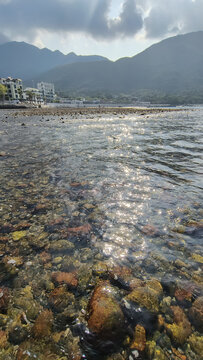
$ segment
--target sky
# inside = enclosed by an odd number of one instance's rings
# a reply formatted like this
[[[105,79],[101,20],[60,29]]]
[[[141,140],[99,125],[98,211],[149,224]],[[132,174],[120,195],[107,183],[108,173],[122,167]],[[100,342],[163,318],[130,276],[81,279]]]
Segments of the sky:
[[[105,56],[112,60],[127,56],[132,56],[142,51],[152,44],[168,37],[195,31],[203,30],[203,0],[0,0],[0,44],[9,41],[25,41],[41,48],[46,47],[52,50],[59,50],[66,54],[72,51],[79,55],[91,55],[95,54]]]

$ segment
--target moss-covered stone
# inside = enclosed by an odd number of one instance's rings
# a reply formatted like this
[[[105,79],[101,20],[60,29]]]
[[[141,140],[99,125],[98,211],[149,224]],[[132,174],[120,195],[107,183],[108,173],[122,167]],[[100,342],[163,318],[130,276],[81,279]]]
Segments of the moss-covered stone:
[[[159,308],[158,293],[152,289],[150,288],[144,287],[140,287],[135,289],[128,295],[127,295],[125,299],[136,303],[142,307],[144,307],[150,311],[157,312],[158,312]]]

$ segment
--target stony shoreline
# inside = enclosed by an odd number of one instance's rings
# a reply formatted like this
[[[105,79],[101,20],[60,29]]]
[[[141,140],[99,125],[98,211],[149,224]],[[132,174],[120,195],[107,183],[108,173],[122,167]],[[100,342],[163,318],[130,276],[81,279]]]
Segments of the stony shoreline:
[[[36,116],[45,115],[43,116],[50,115],[54,116],[77,115],[89,116],[98,115],[108,115],[106,114],[115,115],[126,115],[130,114],[145,115],[163,113],[165,112],[184,111],[184,109],[178,108],[147,108],[125,107],[86,107],[74,108],[64,107],[60,108],[52,107],[47,108],[36,108],[18,109],[14,111],[15,116]]]
[[[125,207],[123,215],[128,215],[127,226],[117,215],[122,209],[115,197],[116,193],[130,199],[140,191],[146,198],[147,191],[130,172],[126,179],[114,180],[104,174],[104,182],[99,186],[98,179],[93,177],[94,167],[84,161],[93,153],[93,145],[99,150],[97,167],[102,156],[106,159],[106,146],[101,154],[101,146],[104,136],[110,137],[111,150],[109,156],[114,152],[117,160],[120,143],[114,144],[123,133],[124,126],[116,133],[110,131],[114,124],[117,132],[119,120],[125,126],[128,115],[133,126],[137,118],[141,144],[149,141],[149,137],[143,138],[142,130],[150,116],[155,124],[153,140],[157,140],[156,114],[175,109],[126,109],[122,108],[88,109],[31,109],[24,111],[8,111],[0,113],[2,142],[5,146],[0,149],[1,172],[0,241],[0,336],[0,359],[11,360],[83,360],[192,360],[200,360],[203,348],[203,315],[202,311],[203,297],[202,274],[203,258],[197,240],[203,228],[201,203],[186,205],[184,199],[175,206],[170,205],[174,188],[164,186],[165,194],[157,193],[156,197],[167,204],[169,213],[164,222],[156,223],[154,218],[146,219],[144,213],[133,224],[133,231],[128,233],[131,214]],[[102,251],[105,245],[120,244],[117,260],[114,256],[115,246],[109,256]],[[91,128],[95,128],[88,148],[78,146],[78,142],[85,144]],[[186,242],[193,235],[196,239],[191,249]],[[128,140],[128,133],[122,144],[125,151],[126,145],[133,146]],[[130,258],[122,257],[128,247],[130,252]],[[136,196],[134,210],[140,204]],[[145,249],[141,244],[148,244],[150,250]],[[159,175],[159,186],[164,187]],[[131,158],[140,156],[132,152]],[[137,167],[135,161],[130,169]],[[90,169],[87,177],[85,167]],[[107,201],[110,197],[114,206]],[[101,167],[100,178],[104,168]],[[153,154],[149,153],[149,160]],[[140,181],[144,182],[145,176]]]

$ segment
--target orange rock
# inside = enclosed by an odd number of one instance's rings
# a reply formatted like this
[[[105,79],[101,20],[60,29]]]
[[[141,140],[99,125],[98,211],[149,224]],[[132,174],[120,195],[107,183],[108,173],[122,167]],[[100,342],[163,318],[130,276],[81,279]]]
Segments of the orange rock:
[[[175,292],[175,296],[176,298],[179,302],[183,302],[184,300],[191,301],[192,299],[192,292],[188,289],[180,287],[178,287]]]
[[[86,234],[90,232],[91,230],[91,226],[90,224],[86,224],[78,227],[70,228],[67,229],[69,233],[78,234]]]
[[[88,305],[89,314],[88,325],[90,330],[95,333],[99,335],[102,339],[109,340],[119,340],[123,336],[124,324],[124,316],[122,311],[114,296],[114,291],[109,282],[107,281],[101,281],[94,291]]]
[[[64,283],[68,285],[68,286],[73,288],[77,287],[78,283],[78,281],[75,273],[59,272],[54,272],[56,273],[52,273],[52,280],[60,284]]]
[[[179,352],[177,349],[172,347],[172,350],[173,352],[178,358],[179,359],[183,360],[187,360],[187,357]]]
[[[134,340],[130,347],[132,348],[130,349],[137,349],[139,351],[144,351],[146,344],[146,332],[144,327],[138,324],[135,329],[135,335]]]
[[[53,315],[51,310],[44,310],[37,318],[35,321],[33,328],[33,334],[35,338],[38,338],[50,336],[53,322]]]

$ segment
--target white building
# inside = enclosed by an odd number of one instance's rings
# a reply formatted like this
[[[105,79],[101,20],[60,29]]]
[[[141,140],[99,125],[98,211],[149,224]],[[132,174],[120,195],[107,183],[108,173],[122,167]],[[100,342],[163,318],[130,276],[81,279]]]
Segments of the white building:
[[[7,89],[7,91],[6,98],[9,100],[17,100],[17,101],[22,99],[23,89],[22,84],[22,80],[20,79],[16,79],[9,77],[7,78],[0,78],[0,83],[4,85]]]
[[[41,82],[37,84],[37,87],[41,93],[44,100],[44,101],[49,102],[53,102],[55,99],[55,93],[54,84],[51,83]]]
[[[43,103],[43,100],[42,95],[39,89],[30,87],[26,87],[28,88],[25,88],[23,92],[24,98],[28,101],[38,103]]]

